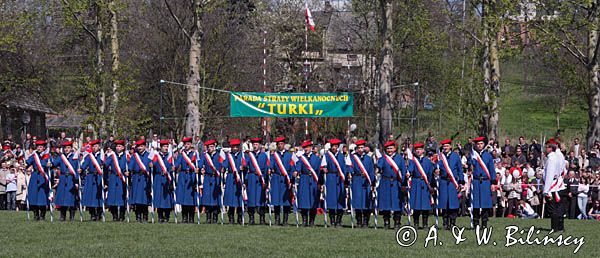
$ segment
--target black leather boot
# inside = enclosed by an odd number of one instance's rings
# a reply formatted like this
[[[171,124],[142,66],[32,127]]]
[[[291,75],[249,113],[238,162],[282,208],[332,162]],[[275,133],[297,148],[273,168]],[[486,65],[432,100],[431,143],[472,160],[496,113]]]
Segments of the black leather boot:
[[[219,209],[216,207],[214,207],[213,210],[213,214],[212,218],[213,220],[213,224],[217,224],[218,223],[219,213]]]
[[[66,219],[66,208],[61,208],[60,210],[60,214],[59,221],[65,221]]]
[[[329,223],[333,228],[337,227],[337,224],[335,218],[335,213],[334,215],[331,211],[328,213],[329,219]]]
[[[356,227],[360,227],[361,229],[363,226],[363,217],[361,212],[360,211],[356,211],[355,219],[356,221]]]
[[[363,214],[363,224],[360,226],[363,228],[367,228],[369,227],[370,213],[369,214],[368,212]]]
[[[423,214],[422,216],[423,224],[423,228],[427,229],[429,228],[428,223],[428,215]]]
[[[390,229],[390,214],[385,214],[383,215],[384,225],[384,229]]]
[[[308,227],[308,215],[304,212],[301,213],[302,221],[302,226],[304,227]]]
[[[401,224],[401,216],[400,212],[395,212],[393,215],[394,223],[394,227],[396,230],[400,229],[401,225],[400,222]]]
[[[275,213],[274,218],[275,216],[275,224],[281,226],[282,226],[281,221],[280,215],[279,213]]]
[[[284,212],[283,216],[283,220],[282,224],[279,225],[284,226],[288,226],[289,212],[285,211],[287,212]]]
[[[212,224],[212,214],[213,216],[212,212],[207,209],[205,209],[206,213],[206,224]]]
[[[338,211],[336,215],[337,216],[336,221],[336,226],[341,227],[343,226],[342,221],[343,216],[343,212],[342,211]]]

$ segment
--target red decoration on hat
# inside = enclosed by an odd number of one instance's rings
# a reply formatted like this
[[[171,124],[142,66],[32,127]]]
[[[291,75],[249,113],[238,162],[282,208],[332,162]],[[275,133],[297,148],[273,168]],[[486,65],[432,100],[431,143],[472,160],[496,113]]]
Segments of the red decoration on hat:
[[[183,143],[190,142],[194,141],[193,140],[192,137],[184,137],[182,140]]]
[[[445,144],[451,144],[452,142],[453,141],[449,139],[445,139],[441,141],[440,140],[440,144],[444,145]]]
[[[550,144],[557,145],[558,144],[554,138],[550,138],[546,143],[546,144]]]
[[[303,148],[308,147],[313,145],[313,142],[311,140],[307,140],[303,142],[301,146]]]
[[[229,140],[229,144],[232,146],[236,146],[241,144],[241,140],[237,138],[236,138]]]
[[[3,148],[3,150],[11,150],[11,149],[10,145],[4,145]]]
[[[210,145],[214,145],[216,142],[216,140],[212,139],[205,141],[204,144],[206,146]]]
[[[387,141],[384,145],[384,148],[386,148],[390,146],[396,146],[396,142],[392,140]]]
[[[62,143],[61,146],[65,147],[70,146],[74,145],[73,144],[73,142],[71,141],[66,141]]]
[[[250,139],[251,143],[262,143],[262,138],[252,138]]]
[[[273,141],[277,143],[280,142],[285,142],[286,140],[286,138],[282,136],[278,137]]]
[[[91,146],[101,143],[100,142],[100,140],[98,139],[94,140],[91,141],[87,143]]]
[[[335,139],[330,139],[329,142],[331,145],[339,145],[342,141],[338,139],[334,138]]]
[[[414,149],[423,148],[424,146],[424,144],[419,142],[415,143],[414,142],[413,147]]]
[[[361,140],[356,141],[355,144],[358,146],[367,144],[366,143],[366,141],[361,139]]]
[[[170,141],[168,140],[160,140],[159,143],[161,146],[164,145],[169,145],[170,143]]]
[[[135,142],[136,147],[137,146],[144,145],[146,144],[146,141],[143,139],[141,139]]]
[[[117,145],[123,145],[124,146],[125,145],[125,141],[123,140],[116,140],[113,142]]]
[[[476,138],[472,141],[477,142],[485,142],[486,138],[485,136],[481,136]]]

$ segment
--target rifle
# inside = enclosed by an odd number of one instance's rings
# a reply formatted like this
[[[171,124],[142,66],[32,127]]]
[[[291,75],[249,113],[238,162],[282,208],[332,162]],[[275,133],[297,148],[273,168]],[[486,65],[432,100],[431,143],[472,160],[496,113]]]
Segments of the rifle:
[[[354,209],[352,203],[352,179],[350,179],[350,181],[349,186],[347,191],[348,193],[349,199],[348,203],[349,202],[351,213],[351,227],[354,228],[354,223],[355,215]]]
[[[126,181],[126,204],[127,220],[128,224],[130,221],[130,214],[129,195],[129,179],[126,175],[125,179]],[[129,168],[128,163],[129,165],[129,160],[127,160],[128,154],[129,156],[129,148],[128,150],[129,143],[127,138],[126,140],[125,145],[125,149],[126,167],[126,171],[128,175],[129,173]]]
[[[272,214],[271,207],[272,209],[271,196],[271,181],[272,177],[268,175],[268,173],[265,175],[268,176],[268,185],[266,190],[267,192],[267,206],[269,213],[269,226],[272,226]]]
[[[297,194],[298,190],[298,186],[299,176],[295,179],[294,186],[294,190],[293,188],[294,194],[294,200],[296,224],[297,227],[299,227],[298,207],[298,196]],[[295,155],[294,153],[293,155]]]
[[[324,213],[324,227],[327,228],[327,215],[328,217],[327,210],[327,204],[326,181],[327,175],[323,175],[323,183],[322,188],[321,197],[323,200],[324,205],[323,209]]]
[[[377,175],[375,179],[376,180],[375,185],[375,189],[372,193],[372,197],[374,200],[375,209],[374,210],[374,226],[376,230],[378,226],[378,208],[379,210],[378,203],[378,198],[377,193],[380,183],[380,179],[381,175]]]
[[[47,164],[48,171],[47,176],[48,176],[49,198],[49,199],[50,221],[53,222],[53,207],[52,205],[54,197],[54,191],[52,187],[53,176],[52,176],[51,172],[52,172],[51,168],[51,164],[50,157]],[[47,128],[46,131],[46,139],[47,143],[46,150],[51,157],[50,151],[50,147],[51,147],[49,139],[49,133]],[[40,172],[44,173],[44,170]],[[35,152],[34,155],[36,155]],[[43,166],[42,169],[44,169]]]

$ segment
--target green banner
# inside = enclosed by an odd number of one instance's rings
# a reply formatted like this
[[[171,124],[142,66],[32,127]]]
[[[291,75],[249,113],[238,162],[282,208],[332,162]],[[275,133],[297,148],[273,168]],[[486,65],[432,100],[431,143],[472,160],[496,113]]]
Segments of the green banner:
[[[248,92],[231,92],[230,99],[230,116],[233,117],[349,117],[353,116],[353,94],[344,92],[334,93],[270,93]]]

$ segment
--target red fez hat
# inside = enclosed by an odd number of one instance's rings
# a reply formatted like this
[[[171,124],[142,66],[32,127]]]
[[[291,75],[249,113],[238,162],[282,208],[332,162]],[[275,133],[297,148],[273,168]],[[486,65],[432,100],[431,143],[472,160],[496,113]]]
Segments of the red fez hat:
[[[212,139],[205,141],[204,144],[206,146],[210,145],[214,145],[216,142],[216,140]]]
[[[384,148],[386,148],[390,146],[396,146],[396,142],[392,140],[387,141],[384,145]]]
[[[123,140],[116,140],[113,142],[117,145],[123,145],[124,146],[125,145],[125,141]]]
[[[262,143],[262,138],[252,138],[250,139],[251,143]]]
[[[66,141],[61,144],[63,147],[72,146],[73,144],[73,142],[71,141]]]
[[[144,145],[146,144],[146,141],[143,139],[141,139],[135,142],[136,147],[137,146]]]
[[[11,146],[9,145],[4,145],[3,148],[3,150],[11,150]]]
[[[313,144],[311,140],[308,140],[304,141],[301,145],[302,148],[308,147],[313,145]]]
[[[169,145],[170,143],[170,141],[168,140],[160,140],[159,143],[161,146],[164,145]]]
[[[183,143],[190,142],[194,141],[193,140],[192,137],[184,137],[182,140]]]
[[[46,143],[46,141],[44,140],[37,140],[36,142],[35,140],[35,145],[45,145]]]
[[[558,144],[554,138],[550,138],[546,143],[547,144],[557,145]]]
[[[94,145],[101,143],[100,142],[100,140],[98,139],[94,140],[93,140],[87,143],[91,146]]]
[[[338,139],[334,138],[335,139],[330,139],[329,142],[331,145],[339,145],[342,141]]]
[[[445,144],[451,144],[452,142],[453,141],[449,139],[445,139],[441,141],[440,140],[440,144],[444,145]]]
[[[236,146],[241,144],[241,140],[237,138],[236,138],[229,140],[229,144],[232,146]]]
[[[273,141],[277,143],[280,142],[285,142],[286,140],[286,138],[282,136],[278,137]]]
[[[357,141],[354,143],[358,146],[367,144],[366,143],[366,141],[362,139]]]
[[[414,142],[413,147],[414,149],[423,148],[424,146],[424,144],[419,142],[415,143]]]
[[[477,142],[485,142],[486,138],[485,136],[481,136],[476,138],[472,141]]]

